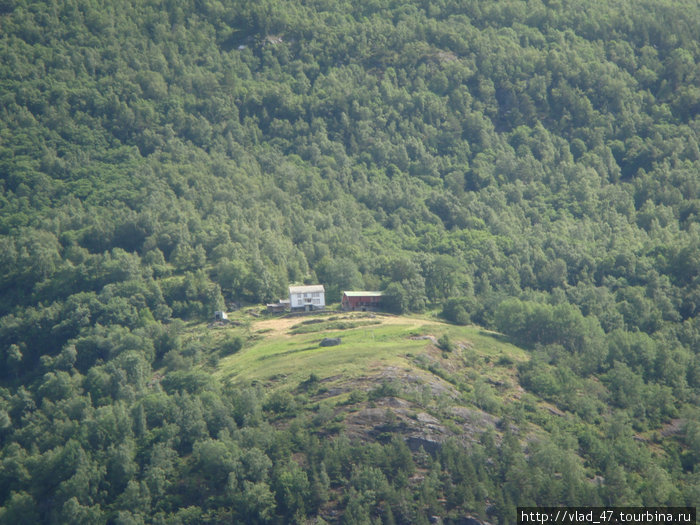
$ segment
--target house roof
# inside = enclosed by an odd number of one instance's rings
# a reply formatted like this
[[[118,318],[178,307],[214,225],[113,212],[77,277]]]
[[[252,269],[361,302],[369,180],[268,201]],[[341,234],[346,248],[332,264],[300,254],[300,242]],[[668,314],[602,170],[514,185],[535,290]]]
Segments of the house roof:
[[[312,285],[290,286],[289,291],[290,294],[295,293],[311,293],[320,292],[325,293],[324,286],[319,284],[320,285]]]
[[[343,294],[348,297],[379,297],[383,295],[383,292],[379,291],[344,291]]]

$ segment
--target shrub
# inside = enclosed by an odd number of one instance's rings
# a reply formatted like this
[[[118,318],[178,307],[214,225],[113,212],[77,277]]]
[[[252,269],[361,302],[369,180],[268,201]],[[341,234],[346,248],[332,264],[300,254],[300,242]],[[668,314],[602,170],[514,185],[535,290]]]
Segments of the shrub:
[[[444,334],[438,339],[437,344],[438,348],[439,348],[445,352],[453,352],[454,346],[449,337],[448,334]]]
[[[241,350],[243,346],[243,340],[241,336],[237,336],[226,339],[223,343],[221,347],[221,355],[225,356],[234,354]]]
[[[475,301],[473,297],[455,297],[447,300],[443,306],[442,315],[445,319],[460,325],[468,325],[471,321],[469,311],[473,311],[475,307]]]

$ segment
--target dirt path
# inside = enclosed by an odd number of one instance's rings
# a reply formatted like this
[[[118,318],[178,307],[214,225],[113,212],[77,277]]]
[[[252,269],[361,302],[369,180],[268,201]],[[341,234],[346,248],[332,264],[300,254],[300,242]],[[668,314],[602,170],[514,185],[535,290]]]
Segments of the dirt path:
[[[352,314],[334,312],[327,315],[329,316],[315,316],[311,318],[306,318],[302,316],[289,318],[285,317],[268,319],[255,322],[252,326],[253,332],[263,332],[267,335],[290,336],[288,333],[292,327],[299,324],[308,319],[316,319],[325,321],[330,317],[340,317],[351,316]],[[379,320],[382,325],[405,325],[417,327],[433,323],[428,320],[399,316],[378,315],[372,319]],[[367,317],[357,315],[356,320],[366,319]]]

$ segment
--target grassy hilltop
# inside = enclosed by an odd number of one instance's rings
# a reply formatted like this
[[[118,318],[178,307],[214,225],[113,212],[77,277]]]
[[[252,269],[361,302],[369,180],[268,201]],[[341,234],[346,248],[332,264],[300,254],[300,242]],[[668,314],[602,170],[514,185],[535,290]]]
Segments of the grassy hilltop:
[[[478,327],[458,327],[419,317],[397,317],[384,314],[341,314],[318,317],[305,321],[299,318],[270,319],[253,323],[251,330],[257,340],[252,346],[219,362],[217,376],[224,381],[258,383],[266,388],[291,390],[308,379],[311,373],[323,386],[328,402],[341,403],[347,400],[348,394],[369,391],[389,382],[396,388],[418,395],[424,387],[437,392],[448,392],[453,396],[463,396],[476,404],[473,383],[487,380],[492,384],[499,384],[511,394],[517,383],[514,374],[514,365],[529,358],[524,351],[495,338],[497,334],[488,334]],[[319,346],[325,337],[340,337],[341,344],[329,347]]]

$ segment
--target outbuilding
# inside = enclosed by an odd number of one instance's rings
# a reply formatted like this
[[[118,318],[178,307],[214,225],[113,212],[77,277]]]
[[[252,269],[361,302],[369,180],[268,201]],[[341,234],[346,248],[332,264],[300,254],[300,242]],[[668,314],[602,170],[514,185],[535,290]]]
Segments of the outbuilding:
[[[228,317],[227,313],[224,311],[215,311],[214,316],[216,321],[225,322],[229,320]]]
[[[280,300],[276,303],[270,303],[266,304],[267,312],[270,313],[283,313],[290,309],[290,300]]]
[[[377,291],[344,291],[342,296],[341,305],[342,309],[346,311],[376,311],[382,309],[382,298],[383,292]]]

